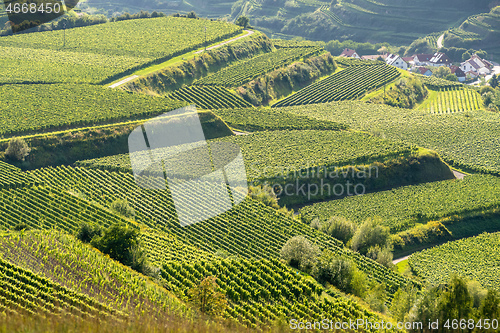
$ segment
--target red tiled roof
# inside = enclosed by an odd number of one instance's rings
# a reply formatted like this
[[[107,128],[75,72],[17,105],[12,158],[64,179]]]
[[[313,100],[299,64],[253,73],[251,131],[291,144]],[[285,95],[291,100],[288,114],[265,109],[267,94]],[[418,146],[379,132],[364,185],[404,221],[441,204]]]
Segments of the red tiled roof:
[[[351,57],[357,52],[355,50],[347,49],[348,48],[344,49],[340,56]]]

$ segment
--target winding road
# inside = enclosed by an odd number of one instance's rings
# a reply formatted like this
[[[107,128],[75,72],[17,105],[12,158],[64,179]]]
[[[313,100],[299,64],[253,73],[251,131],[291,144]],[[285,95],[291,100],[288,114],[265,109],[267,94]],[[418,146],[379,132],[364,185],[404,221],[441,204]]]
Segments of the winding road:
[[[445,33],[444,35],[444,33],[438,38],[437,43],[438,49],[442,48],[443,46],[443,41]]]

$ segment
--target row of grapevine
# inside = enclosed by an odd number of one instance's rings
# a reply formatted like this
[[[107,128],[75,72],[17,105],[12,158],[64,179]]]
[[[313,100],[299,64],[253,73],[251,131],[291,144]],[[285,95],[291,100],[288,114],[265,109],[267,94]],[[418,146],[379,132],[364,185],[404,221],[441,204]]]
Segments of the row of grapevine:
[[[13,229],[17,225],[23,223],[31,228],[40,229],[57,229],[73,234],[82,222],[93,223],[98,223],[105,226],[118,222],[124,222],[121,218],[103,209],[90,204],[86,201],[58,189],[37,186],[14,189],[6,189],[0,190],[0,228],[5,229]]]
[[[380,60],[374,60],[376,61],[370,60],[363,60],[355,58],[347,57],[336,57],[335,60],[337,64],[343,67],[360,66],[372,66],[381,65],[385,64],[385,62]]]
[[[299,47],[295,48],[282,48],[272,52],[263,54],[247,60],[243,61],[222,69],[215,73],[200,79],[194,82],[195,85],[212,85],[230,87],[237,87],[273,70],[286,66],[298,60],[320,53],[323,49],[320,47]]]
[[[305,47],[315,47],[319,44],[318,42],[310,41],[285,40],[283,39],[271,39],[271,41],[276,48],[295,48],[300,47],[298,48]]]
[[[322,248],[327,248],[339,254],[343,253],[353,259],[357,264],[369,277],[386,284],[389,295],[394,293],[401,286],[408,284],[408,280],[365,257],[343,248],[340,242],[319,232],[304,224],[258,202],[248,198],[232,209],[211,219],[183,228],[179,226],[173,202],[167,192],[156,190],[145,190],[137,187],[132,174],[79,168],[60,167],[37,170],[32,173],[37,179],[49,179],[52,186],[64,189],[78,189],[86,198],[106,207],[116,199],[126,199],[136,212],[136,220],[157,230],[164,230],[175,235],[179,240],[213,253],[218,250],[224,250],[231,254],[238,255],[245,258],[275,258],[286,241],[295,235],[304,235]],[[202,204],[217,207],[220,203],[220,198],[211,195],[209,191],[205,191],[207,195]]]
[[[24,173],[20,169],[9,164],[4,162],[0,161],[0,189],[11,188],[15,188],[27,186],[34,184],[34,180],[28,175]]]
[[[238,96],[231,93],[226,89],[222,87],[212,86],[199,86],[190,86],[179,89],[168,95],[168,98],[187,102],[195,105],[199,108],[204,109],[239,108],[253,106]]]
[[[448,88],[459,88],[463,87],[463,84],[458,82],[451,81],[435,77],[436,76],[428,76],[417,74],[415,74],[426,86],[434,90],[438,90]]]
[[[327,78],[312,84],[302,89],[296,93],[276,103],[271,107],[279,107],[297,105],[325,103],[333,101],[357,99],[363,96],[369,91],[380,87],[392,81],[401,75],[395,67],[384,65],[376,66],[361,66],[351,67],[334,74]]]
[[[379,104],[353,101],[349,102],[338,102],[316,105],[312,110],[310,106],[300,106],[287,108],[283,111],[320,120],[339,122],[348,125],[351,129],[372,132],[384,135],[387,139],[400,140],[437,151],[444,160],[454,166],[465,169],[496,174],[500,174],[500,143],[498,137],[500,130],[500,114],[480,110],[463,113],[443,114],[439,115],[424,113],[420,110],[402,109]]]
[[[118,315],[123,317],[123,315],[85,295],[77,293],[60,285],[56,284],[45,278],[40,277],[29,271],[12,264],[0,257],[0,283],[2,286],[0,289],[0,312],[9,312],[13,311],[20,314],[45,315],[52,314],[62,316],[75,316],[87,319],[105,317]]]
[[[377,315],[361,307],[353,301],[341,296],[328,299],[319,297],[324,290],[322,286],[297,274],[294,270],[275,259],[269,260],[240,260],[229,259],[209,262],[170,264],[164,265],[161,271],[162,277],[172,289],[176,290],[178,294],[185,297],[188,290],[199,283],[206,276],[216,276],[218,285],[229,301],[229,307],[224,311],[223,317],[234,319],[250,327],[264,327],[279,319],[290,318],[315,321],[315,318],[327,318],[335,322],[347,321],[351,318],[365,319],[373,321],[378,320]]]
[[[333,22],[341,26],[350,27],[351,27],[351,25],[344,23],[342,19],[337,15],[333,12],[329,10],[329,5],[322,5],[319,9],[319,11],[325,15],[332,20],[333,20]]]
[[[22,133],[34,133],[51,129],[58,129],[71,127],[92,125],[119,120],[134,118],[144,118],[154,116],[186,105],[187,103],[168,99],[137,94],[130,94],[122,91],[109,89],[93,85],[73,84],[21,84],[17,85],[0,85],[0,95],[8,102],[0,103],[0,135],[10,135]]]
[[[459,28],[455,28],[448,31],[451,34],[463,40],[475,40],[480,38],[480,35],[476,33],[463,30]]]
[[[370,217],[380,217],[385,225],[389,226],[394,233],[411,227],[418,223],[434,220],[444,217],[472,213],[500,207],[500,179],[494,176],[482,175],[472,175],[460,180],[449,180],[402,187],[392,190],[351,197],[343,199],[323,202],[304,207],[299,211],[309,222],[315,218],[326,220],[334,215],[342,216],[356,223],[360,224]]]
[[[475,91],[471,89],[457,88],[443,88],[431,99],[429,101],[427,105],[427,111],[431,113],[448,113],[466,111],[481,110],[481,96]]]
[[[490,288],[500,291],[500,273],[498,266],[500,259],[500,233],[487,234],[485,233],[478,236],[459,240],[451,242],[413,254],[408,260],[409,264],[418,276],[431,283],[436,284],[448,282],[451,276],[456,275],[472,280],[476,280],[481,284],[483,288]]]
[[[93,300],[92,306],[102,311],[111,309],[118,313],[126,313],[131,316],[135,314],[145,313],[149,315],[164,316],[166,311],[178,312],[179,314],[186,313],[186,307],[168,292],[154,284],[150,283],[144,276],[107,257],[69,235],[52,230],[29,230],[22,234],[16,233],[7,234],[0,238],[0,258],[32,272],[38,276],[37,280],[48,281],[58,284],[63,288],[74,291],[71,295],[75,292],[86,296]],[[170,244],[162,244],[166,249]],[[78,297],[83,300],[87,298]]]

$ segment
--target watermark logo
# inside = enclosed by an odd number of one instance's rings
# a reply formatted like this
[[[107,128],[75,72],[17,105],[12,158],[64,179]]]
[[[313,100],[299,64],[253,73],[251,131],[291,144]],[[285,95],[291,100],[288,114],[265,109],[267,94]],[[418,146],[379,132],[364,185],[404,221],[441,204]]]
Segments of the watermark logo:
[[[225,142],[207,142],[199,116],[194,106],[189,106],[166,113],[151,120],[136,128],[130,135],[128,141],[131,164],[136,184],[143,189],[168,191],[172,197],[180,225],[184,227],[214,217],[227,211],[244,200],[248,190],[248,185],[243,157],[240,147],[236,144]]]
[[[9,28],[15,33],[29,29],[51,21],[63,15],[67,12],[75,8],[79,1],[77,0],[0,0],[0,29]]]

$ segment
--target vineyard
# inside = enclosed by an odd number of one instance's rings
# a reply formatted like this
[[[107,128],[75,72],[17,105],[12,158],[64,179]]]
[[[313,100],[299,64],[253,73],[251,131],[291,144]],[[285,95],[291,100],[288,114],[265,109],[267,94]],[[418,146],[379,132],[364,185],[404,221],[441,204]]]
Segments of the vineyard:
[[[406,142],[437,151],[444,160],[450,164],[469,170],[491,173],[500,174],[500,155],[498,134],[500,130],[500,115],[485,111],[474,111],[465,113],[445,114],[439,115],[424,113],[418,111],[360,102],[338,102],[314,106],[314,112],[307,106],[294,107],[285,109],[287,112],[320,120],[333,121],[348,125],[352,129],[373,132],[393,140],[402,140]]]
[[[63,129],[71,127],[92,125],[128,119],[141,119],[165,113],[165,112],[185,106],[186,102],[173,101],[168,99],[136,94],[131,94],[117,90],[106,89],[102,87],[92,85],[60,84],[47,85],[43,84],[28,84],[24,85],[0,85],[0,94],[7,102],[0,102],[0,135],[10,135],[22,133],[31,133],[51,129]]]
[[[244,258],[269,259],[278,257],[280,249],[287,240],[296,235],[303,235],[315,242],[322,248],[327,248],[339,254],[343,253],[348,256],[370,277],[386,284],[389,295],[397,291],[398,287],[410,283],[406,279],[365,257],[341,247],[341,242],[315,230],[304,224],[258,202],[248,198],[231,210],[211,219],[183,228],[179,226],[172,200],[164,193],[157,190],[144,190],[137,187],[131,174],[78,168],[59,167],[38,170],[31,173],[38,179],[49,179],[52,186],[65,189],[73,189],[88,199],[104,207],[108,206],[117,199],[126,199],[135,210],[136,221],[157,230],[163,230],[176,236],[178,240],[212,253],[220,249]],[[218,205],[219,198],[211,196],[207,190],[207,198],[202,204]]]
[[[319,297],[325,293],[322,286],[296,273],[297,272],[276,259],[268,260],[233,260],[178,264],[174,263],[164,265],[162,269],[162,277],[179,294],[185,296],[188,289],[198,283],[204,276],[217,276],[217,283],[230,300],[230,307],[226,309],[223,316],[227,318],[233,318],[249,327],[264,327],[281,317],[302,319],[317,318],[325,316],[334,321],[345,321],[351,318],[361,318],[369,320],[376,320],[377,315],[364,309],[352,301],[341,297]]]
[[[386,65],[374,65],[370,66],[353,66],[336,73],[325,79],[312,84],[292,95],[276,103],[271,107],[280,107],[309,104],[324,103],[334,101],[358,99],[371,90],[378,88],[396,79],[400,74],[398,70],[394,67]]]
[[[323,49],[319,47],[297,47],[295,48],[281,48],[276,51],[260,55],[245,61],[240,62],[225,68],[215,73],[194,82],[197,85],[212,85],[228,87],[238,87],[262,75],[290,64],[301,59],[321,53]]]
[[[431,91],[430,95],[426,101],[419,108],[431,113],[449,113],[467,111],[480,110],[482,106],[481,96],[476,91],[471,89],[454,87],[455,88],[444,88],[434,92]]]
[[[61,30],[31,34],[7,36],[0,38],[0,49],[6,57],[1,57],[2,75],[0,82],[52,82],[97,83],[112,79],[121,73],[142,67],[152,63],[163,61],[188,52],[204,45],[204,30],[207,25],[207,42],[212,43],[238,34],[242,28],[225,22],[166,17],[161,18],[120,21],[66,30]]]
[[[0,289],[0,313],[6,312],[7,314],[42,315],[74,316],[81,318],[100,318],[120,316],[120,314],[106,306],[82,294],[77,293],[73,291],[11,263],[0,258],[0,282],[3,286]]]
[[[453,275],[457,275],[472,280],[476,280],[485,288],[490,288],[500,291],[500,276],[498,268],[500,261],[500,233],[485,234],[485,233],[478,236],[446,243],[442,245],[413,254],[409,259],[409,264],[416,274],[426,280],[435,284],[441,283],[448,280]]]
[[[149,315],[165,315],[166,308],[179,313],[187,313],[186,308],[169,293],[154,284],[148,283],[146,278],[140,274],[125,267],[117,262],[107,259],[104,255],[77,241],[74,237],[54,231],[28,231],[20,238],[13,234],[0,238],[0,267],[8,261],[34,273],[23,272],[27,279],[31,278],[35,281],[41,281],[42,285],[31,284],[36,288],[40,288],[40,292],[48,292],[52,289],[56,295],[63,293],[73,299],[71,304],[78,308],[87,303],[103,312],[116,313],[124,317],[124,313],[139,314],[135,307],[142,305],[142,310]],[[50,280],[54,282],[52,286],[41,287]]]
[[[244,108],[220,109],[212,111],[220,117],[230,126],[238,130],[251,131],[286,130],[336,130],[347,129],[347,126],[330,121],[321,121],[305,116],[296,116],[283,111],[280,108],[270,109],[262,108]]]
[[[248,107],[253,106],[238,96],[231,93],[223,87],[211,86],[190,86],[175,91],[167,96],[168,98],[176,100],[183,101],[196,105],[196,107],[203,109],[237,108]]]
[[[453,215],[463,215],[469,213],[479,213],[486,210],[500,207],[500,181],[498,177],[483,175],[472,175],[460,180],[434,182],[398,188],[393,190],[367,194],[362,196],[355,196],[339,200],[335,200],[313,204],[302,208],[299,212],[309,221],[318,218],[322,220],[326,220],[335,215],[342,216],[356,223],[360,224],[370,217],[380,217],[385,225],[389,226],[392,232],[398,232],[412,227],[417,223],[422,223]]]
[[[21,169],[15,167],[7,163],[0,161],[0,189],[16,188],[21,187],[27,186],[34,183],[34,180],[25,173],[22,172]]]
[[[391,157],[409,155],[417,151],[414,146],[381,139],[367,134],[342,131],[300,130],[302,131],[281,131],[257,132],[251,135],[226,137],[209,141],[209,143],[228,142],[236,144],[241,148],[247,171],[247,178],[249,182],[282,176],[311,168],[325,166],[333,166],[338,167],[355,163],[363,164],[375,161],[383,161]],[[105,170],[116,170],[126,172],[131,172],[130,159],[128,153],[91,160],[78,161],[77,165]],[[162,154],[161,150],[152,153]],[[190,158],[197,159],[194,154]]]
[[[436,76],[427,76],[419,74],[413,74],[415,75],[428,87],[431,89],[438,90],[452,88],[463,88],[463,84],[458,82],[451,81],[435,77]]]

